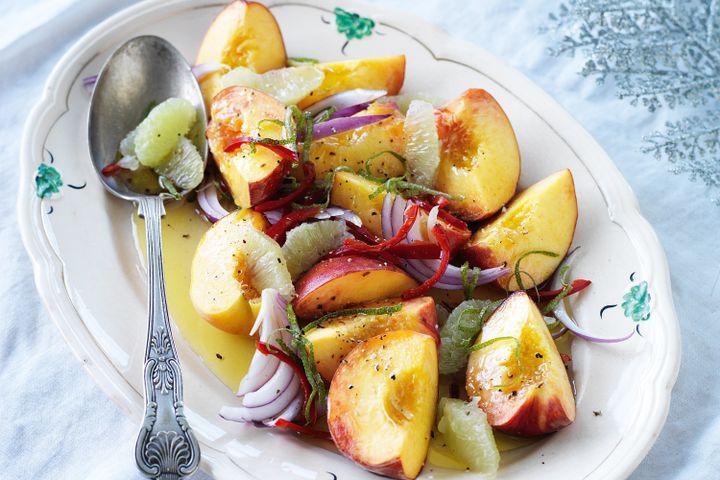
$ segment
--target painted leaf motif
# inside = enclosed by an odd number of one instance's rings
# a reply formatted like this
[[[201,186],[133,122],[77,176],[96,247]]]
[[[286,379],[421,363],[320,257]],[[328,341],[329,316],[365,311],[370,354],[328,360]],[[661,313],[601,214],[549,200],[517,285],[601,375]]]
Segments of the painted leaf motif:
[[[336,18],[336,23],[338,31],[346,36],[347,40],[358,39],[371,35],[374,27],[375,27],[375,22],[371,19],[366,17],[362,17],[356,13],[349,12],[337,6],[334,11]]]
[[[55,168],[49,165],[43,163],[38,166],[35,178],[36,186],[36,193],[38,197],[42,199],[47,198],[59,192],[60,187],[63,185],[60,174]]]
[[[650,318],[650,295],[648,291],[648,284],[646,280],[640,283],[631,287],[629,291],[624,296],[622,306],[625,316],[636,322],[645,321]]]

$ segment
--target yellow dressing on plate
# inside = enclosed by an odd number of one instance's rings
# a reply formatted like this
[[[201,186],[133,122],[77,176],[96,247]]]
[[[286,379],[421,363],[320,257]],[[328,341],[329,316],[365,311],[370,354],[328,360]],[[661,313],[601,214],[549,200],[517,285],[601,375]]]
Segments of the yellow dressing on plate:
[[[171,318],[180,331],[184,340],[218,378],[231,390],[235,391],[246,372],[255,349],[253,338],[245,335],[235,335],[224,332],[212,326],[197,314],[190,300],[190,268],[196,247],[204,233],[211,225],[196,213],[194,203],[187,203],[183,205],[166,205],[167,214],[162,220],[162,232],[165,278],[168,306]],[[133,219],[134,232],[143,258],[145,257],[145,237],[143,220],[134,214]],[[254,315],[258,314],[259,302],[252,306]]]

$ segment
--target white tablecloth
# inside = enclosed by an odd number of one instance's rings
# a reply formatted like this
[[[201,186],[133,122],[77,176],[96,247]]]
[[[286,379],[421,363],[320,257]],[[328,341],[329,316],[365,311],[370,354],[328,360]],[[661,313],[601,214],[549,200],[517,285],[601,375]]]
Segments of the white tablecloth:
[[[668,173],[669,166],[638,152],[642,134],[661,127],[666,120],[664,111],[653,114],[614,98],[612,82],[602,87],[578,75],[581,60],[548,56],[551,38],[537,32],[551,10],[557,9],[557,0],[467,2],[460,0],[385,0],[387,4],[412,11],[461,38],[473,41],[509,62],[547,90],[587,128],[609,153],[635,190],[645,215],[656,229],[666,249],[673,275],[674,298],[683,329],[683,364],[674,393],[669,419],[656,445],[631,478],[638,479],[720,479],[720,348],[720,281],[720,207],[712,206],[702,185]],[[15,202],[19,140],[23,122],[55,62],[85,31],[114,12],[134,2],[130,0],[0,0],[0,184],[5,198],[0,204],[0,392],[0,479],[118,479],[141,478],[135,471],[132,450],[137,426],[127,419],[95,385],[71,353],[41,305],[33,283],[31,265],[22,247],[16,225]],[[200,473],[194,479],[208,478]]]

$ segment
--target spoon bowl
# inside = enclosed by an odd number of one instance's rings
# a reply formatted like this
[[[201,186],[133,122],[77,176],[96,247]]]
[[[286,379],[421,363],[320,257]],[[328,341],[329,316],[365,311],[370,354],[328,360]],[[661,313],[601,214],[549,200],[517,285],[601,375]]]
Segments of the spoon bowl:
[[[142,121],[152,107],[172,97],[187,99],[197,109],[197,121],[189,136],[206,164],[208,151],[205,135],[207,116],[201,90],[189,64],[178,50],[167,41],[159,37],[147,35],[133,38],[117,49],[107,61],[97,79],[90,104],[88,136],[91,159],[102,183],[113,194],[126,200],[135,201],[146,194],[132,190],[126,183],[113,176],[102,175],[101,170],[108,165],[115,162],[121,140]]]

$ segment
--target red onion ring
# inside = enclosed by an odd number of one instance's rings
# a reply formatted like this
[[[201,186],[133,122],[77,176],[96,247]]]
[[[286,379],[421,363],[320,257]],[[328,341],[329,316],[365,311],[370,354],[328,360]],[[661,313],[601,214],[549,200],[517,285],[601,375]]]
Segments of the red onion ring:
[[[371,102],[364,102],[358,104],[343,108],[338,110],[329,117],[328,120],[339,118],[349,117],[354,115],[365,110],[370,106]]]
[[[273,355],[266,355],[256,350],[248,374],[242,379],[238,392],[242,399],[242,407],[225,407],[219,412],[222,418],[241,422],[264,421],[280,418],[291,420],[289,416],[295,409],[291,408],[299,396],[304,402],[304,395],[300,391],[301,383],[293,368]],[[275,289],[264,289],[261,295],[261,307],[251,333],[260,330],[260,342],[279,348],[278,334],[289,344],[288,334],[281,329],[288,327],[287,311],[287,302]]]
[[[316,114],[327,108],[333,106],[339,110],[358,104],[366,102],[371,102],[388,94],[383,90],[357,89],[353,89],[344,91],[321,100],[310,106],[306,111],[311,113]]]
[[[404,214],[409,201],[400,196],[394,196],[388,193],[383,200],[381,219],[382,234],[386,238],[392,238],[404,222]],[[433,276],[439,267],[441,260],[431,259],[405,259],[402,266],[411,276],[421,283]],[[434,287],[446,290],[463,290],[461,268],[449,264],[446,271]],[[506,274],[508,269],[503,266],[482,270],[478,276],[477,285],[481,285],[492,282]],[[422,234],[419,222],[415,223],[402,243],[410,243],[416,241],[428,241]],[[430,220],[437,224],[438,207],[434,207],[428,216],[428,230]]]
[[[335,118],[313,125],[313,140],[317,140],[348,131],[364,127],[371,124],[377,123],[391,116],[391,114],[380,114],[376,115],[369,115]],[[302,140],[301,132],[298,132],[298,139]]]
[[[263,423],[267,426],[275,426],[275,425],[279,419],[283,419],[287,421],[292,421],[300,412],[302,408],[304,401],[304,397],[301,392],[286,408],[286,409],[277,416],[271,420],[264,420]]]
[[[284,215],[284,208],[279,208],[281,209],[270,210],[262,213],[266,219],[271,225],[275,225]]]
[[[93,91],[98,78],[97,74],[86,77],[85,76],[82,80],[82,84],[84,88],[88,93],[92,93]]]
[[[578,325],[569,315],[566,308],[566,300],[564,297],[553,311],[557,320],[561,322],[566,329],[571,331],[577,336],[585,340],[596,343],[618,343],[629,339],[635,334],[634,328],[627,334],[621,337],[602,337],[587,331]],[[571,266],[579,247],[573,250],[563,261],[558,268],[558,273],[564,266]],[[556,274],[551,286],[554,289],[562,287],[562,279]]]
[[[199,206],[207,218],[212,224],[230,213],[222,207],[219,201],[216,187],[213,182],[209,182],[206,186],[197,191],[197,198]]]

